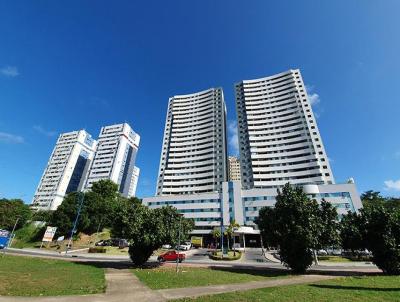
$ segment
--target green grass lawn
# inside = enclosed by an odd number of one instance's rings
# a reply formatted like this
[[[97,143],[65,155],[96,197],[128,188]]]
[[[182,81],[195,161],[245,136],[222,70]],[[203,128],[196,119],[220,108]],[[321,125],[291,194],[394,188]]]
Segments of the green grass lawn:
[[[277,278],[282,278],[290,276],[288,273],[275,271],[261,270],[237,270],[218,268],[205,268],[181,267],[179,274],[175,272],[175,267],[159,267],[161,268],[149,269],[134,269],[133,272],[144,284],[153,289],[180,288],[184,287],[201,286],[236,283],[255,281]]]
[[[100,293],[104,292],[105,288],[105,279],[103,269],[87,265],[73,263],[66,261],[43,259],[18,256],[0,255],[0,295],[19,296],[37,296],[68,295],[74,295]]]
[[[353,277],[341,278],[308,285],[302,285],[278,287],[253,290],[208,296],[200,297],[196,299],[183,299],[175,301],[208,302],[243,302],[247,301],[258,302],[264,301],[285,302],[293,301],[300,302],[336,302],[340,301],[353,302],[365,302],[400,301],[400,276],[376,276],[372,277]]]
[[[320,261],[335,262],[351,262],[354,260],[351,260],[351,259],[339,256],[318,256],[318,260]]]

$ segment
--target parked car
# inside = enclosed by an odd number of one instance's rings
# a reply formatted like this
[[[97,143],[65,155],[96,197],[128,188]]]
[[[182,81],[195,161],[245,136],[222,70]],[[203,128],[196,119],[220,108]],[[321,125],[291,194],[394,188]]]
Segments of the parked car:
[[[173,247],[169,244],[165,244],[161,246],[163,247],[161,248],[166,249],[170,249]]]
[[[125,239],[119,239],[118,247],[121,249],[128,247],[129,245],[128,241]]]
[[[157,260],[160,262],[171,261],[177,261],[178,257],[179,257],[179,259],[178,261],[180,262],[184,261],[186,256],[184,255],[186,254],[180,253],[179,254],[175,251],[169,251],[165,253],[158,256]]]
[[[328,255],[327,251],[323,249],[319,250],[317,252],[318,257],[319,256],[324,256]]]
[[[119,247],[123,248],[128,246],[129,245],[127,240],[126,239],[114,238],[110,238],[112,239],[102,240],[101,240],[95,243],[96,246],[110,246]]]
[[[181,250],[186,251],[190,250],[192,246],[191,242],[186,242],[182,244],[177,246],[176,249],[177,250]]]
[[[342,254],[342,250],[340,249],[326,249],[326,250],[329,256],[330,255],[337,256],[341,256]]]

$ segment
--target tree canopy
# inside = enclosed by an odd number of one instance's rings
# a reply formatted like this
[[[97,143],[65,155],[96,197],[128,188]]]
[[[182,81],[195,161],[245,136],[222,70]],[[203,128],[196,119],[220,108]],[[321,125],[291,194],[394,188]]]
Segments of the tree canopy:
[[[354,251],[367,249],[372,252],[374,263],[387,274],[400,274],[400,210],[394,210],[389,208],[383,204],[376,204],[373,206],[368,206],[360,211],[360,213],[349,213],[342,218],[341,225],[341,233],[342,245],[344,249],[348,249]]]
[[[24,204],[24,202],[20,199],[8,199],[2,198],[0,201],[0,228],[6,229],[11,231],[18,217],[18,222],[16,226],[16,230],[20,228],[31,218],[32,214],[30,209],[28,205]]]
[[[133,200],[127,200],[118,205],[115,214],[115,219],[116,223],[112,229],[114,235],[128,239],[130,243],[129,252],[131,259],[136,265],[142,265],[147,261],[154,251],[160,248],[164,244],[169,244],[174,245],[178,243],[179,232],[181,235],[181,240],[185,239],[194,226],[193,220],[183,218],[176,209],[170,206],[155,209],[151,209]]]
[[[294,187],[287,183],[280,192],[279,189],[274,208],[265,207],[260,210],[258,219],[256,221],[259,227],[264,243],[270,246],[274,246],[279,248],[280,252],[281,261],[287,266],[297,273],[302,273],[312,264],[313,256],[313,250],[330,245],[336,244],[338,239],[337,230],[337,216],[336,209],[329,203],[323,200],[320,206],[316,200],[310,200],[300,187]]]
[[[384,197],[379,193],[381,192],[377,191],[370,190],[361,194],[361,198],[362,202],[364,208],[369,208],[377,206],[381,206],[389,210],[400,210],[400,198],[390,197]]]
[[[95,233],[100,228],[111,227],[114,222],[114,215],[115,209],[121,199],[126,199],[119,194],[118,189],[118,185],[109,180],[101,180],[94,183],[91,189],[84,193],[84,199],[77,227],[77,232],[83,232],[89,234]],[[60,206],[54,212],[51,216],[51,225],[57,227],[57,234],[62,235],[69,236],[78,211],[79,204],[78,197],[79,193],[73,192],[67,195]]]

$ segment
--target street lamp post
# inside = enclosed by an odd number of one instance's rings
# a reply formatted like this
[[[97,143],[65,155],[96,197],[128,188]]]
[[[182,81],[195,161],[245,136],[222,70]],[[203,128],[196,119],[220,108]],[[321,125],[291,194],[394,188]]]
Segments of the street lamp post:
[[[17,224],[20,218],[20,216],[17,216],[16,220],[11,233],[9,243],[8,241],[7,248],[9,248],[12,244],[14,231],[15,231]]]
[[[83,205],[84,199],[84,194],[83,192],[79,192],[78,195],[78,200],[79,200],[78,204],[78,208],[77,213],[70,236],[66,249],[65,254],[67,254],[68,249],[69,249],[72,242],[73,236],[73,235],[76,231],[77,226],[81,210]]]
[[[179,267],[179,262],[180,258],[179,260],[180,252],[180,246],[181,230],[181,226],[182,218],[183,214],[179,214],[180,219],[179,222],[178,239],[178,248],[176,264],[176,271],[177,273],[179,269],[178,265]]]

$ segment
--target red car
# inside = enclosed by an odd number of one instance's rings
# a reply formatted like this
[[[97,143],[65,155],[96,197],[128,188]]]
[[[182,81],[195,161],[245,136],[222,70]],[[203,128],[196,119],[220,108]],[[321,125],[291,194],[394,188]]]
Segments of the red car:
[[[159,262],[172,261],[177,261],[178,257],[179,257],[179,262],[181,262],[185,260],[185,254],[181,253],[178,254],[176,251],[169,251],[165,253],[158,256],[158,260]]]

